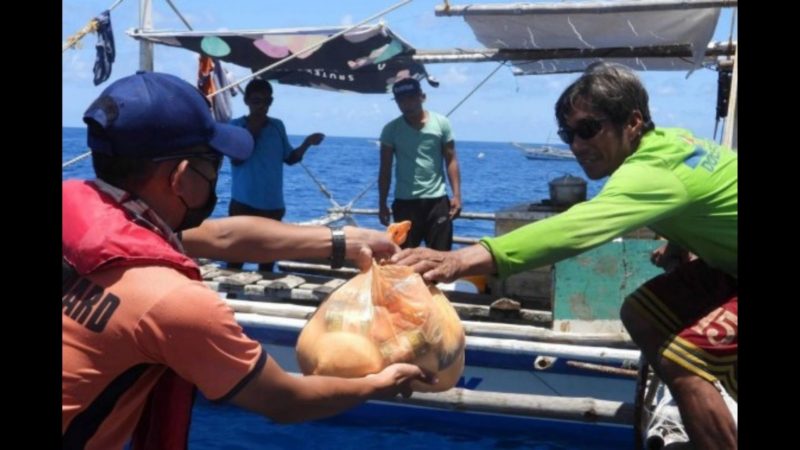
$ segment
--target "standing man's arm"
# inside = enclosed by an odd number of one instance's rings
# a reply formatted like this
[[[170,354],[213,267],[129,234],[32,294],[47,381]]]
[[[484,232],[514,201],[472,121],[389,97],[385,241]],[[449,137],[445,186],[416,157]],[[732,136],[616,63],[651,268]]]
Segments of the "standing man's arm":
[[[315,145],[314,146],[318,145],[322,142],[325,137],[326,136],[322,133],[317,132],[307,136],[301,145],[293,150],[285,160],[288,165],[293,165],[301,161],[305,153],[311,145]]]
[[[387,205],[388,193],[391,182],[391,171],[394,152],[391,146],[381,143],[380,154],[380,164],[378,184],[379,190],[379,221],[385,226],[389,225],[391,219],[390,215],[391,213]]]
[[[450,208],[449,217],[451,220],[457,218],[460,214],[462,207],[460,184],[460,171],[455,149],[455,141],[451,140],[443,145],[443,154],[447,170],[448,177],[452,190],[453,196],[450,200]]]

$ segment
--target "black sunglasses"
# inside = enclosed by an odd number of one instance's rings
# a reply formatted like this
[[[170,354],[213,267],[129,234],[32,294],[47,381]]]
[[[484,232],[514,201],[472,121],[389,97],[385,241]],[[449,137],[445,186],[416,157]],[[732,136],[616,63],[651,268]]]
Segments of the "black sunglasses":
[[[564,126],[565,127],[560,127],[557,133],[564,143],[571,145],[576,135],[583,140],[588,140],[593,138],[602,130],[603,122],[610,120],[606,118],[601,119],[591,118],[584,118],[577,121],[575,127],[571,128]]]

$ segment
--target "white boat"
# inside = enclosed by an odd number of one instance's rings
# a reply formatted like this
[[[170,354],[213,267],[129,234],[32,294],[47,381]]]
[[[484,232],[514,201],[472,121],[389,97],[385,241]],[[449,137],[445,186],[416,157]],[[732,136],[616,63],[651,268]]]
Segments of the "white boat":
[[[571,151],[557,148],[547,144],[536,147],[528,146],[514,142],[511,144],[522,150],[525,157],[529,159],[536,160],[577,160]]]

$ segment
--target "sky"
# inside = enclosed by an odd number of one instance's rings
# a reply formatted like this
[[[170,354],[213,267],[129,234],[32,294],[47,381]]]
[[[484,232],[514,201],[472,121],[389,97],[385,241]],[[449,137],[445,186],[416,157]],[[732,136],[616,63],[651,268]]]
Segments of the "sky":
[[[456,140],[506,142],[556,142],[553,106],[562,91],[578,74],[515,76],[505,66],[450,116]],[[226,0],[172,0],[195,30],[229,30],[353,25],[400,1],[386,0],[293,0]],[[384,124],[400,114],[390,95],[334,92],[289,86],[273,83],[275,100],[269,114],[283,120],[290,135],[303,135],[318,131],[331,136],[378,137]],[[92,33],[83,38],[81,48],[68,50],[62,54],[62,126],[82,126],[82,113],[104,88],[117,79],[134,73],[138,68],[138,42],[126,35],[124,31],[138,26],[138,0],[125,0],[110,13],[117,54],[110,79],[96,87],[92,83],[96,36]],[[683,127],[704,138],[713,138],[715,124],[717,73],[706,69],[694,72],[687,80],[685,72],[638,72],[650,95],[651,113],[657,125]],[[435,17],[434,10],[441,0],[414,0],[382,17],[394,32],[418,49],[482,48],[462,17]],[[441,82],[439,88],[422,85],[427,95],[426,108],[444,114],[455,106],[497,66],[496,62],[427,64],[427,72]],[[62,42],[79,30],[91,19],[113,4],[114,0],[72,0],[62,2]],[[186,50],[162,46],[155,46],[155,70],[176,75],[194,84],[197,71],[197,54]],[[153,0],[153,26],[160,30],[185,30],[185,26],[164,0]],[[731,9],[725,9],[721,14],[713,40],[727,40],[731,32]],[[234,116],[247,114],[241,95],[233,98]],[[228,64],[227,68],[239,79],[249,75],[250,70]],[[474,3],[509,3],[505,1],[450,1],[451,5]]]

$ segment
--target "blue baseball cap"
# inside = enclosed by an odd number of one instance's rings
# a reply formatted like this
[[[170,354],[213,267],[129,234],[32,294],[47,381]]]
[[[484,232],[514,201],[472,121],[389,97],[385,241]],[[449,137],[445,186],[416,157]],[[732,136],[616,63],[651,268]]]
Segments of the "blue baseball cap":
[[[392,92],[395,97],[417,94],[421,94],[422,92],[419,81],[413,78],[403,78],[395,83],[392,87]]]
[[[211,115],[209,102],[197,88],[175,76],[162,73],[140,71],[135,74],[118,80],[108,86],[84,113],[83,121],[88,125],[88,145],[93,152],[116,156],[151,158],[169,155],[173,152],[204,144],[221,153],[240,160],[247,159],[253,151],[254,142],[250,133],[244,128],[216,122]]]

